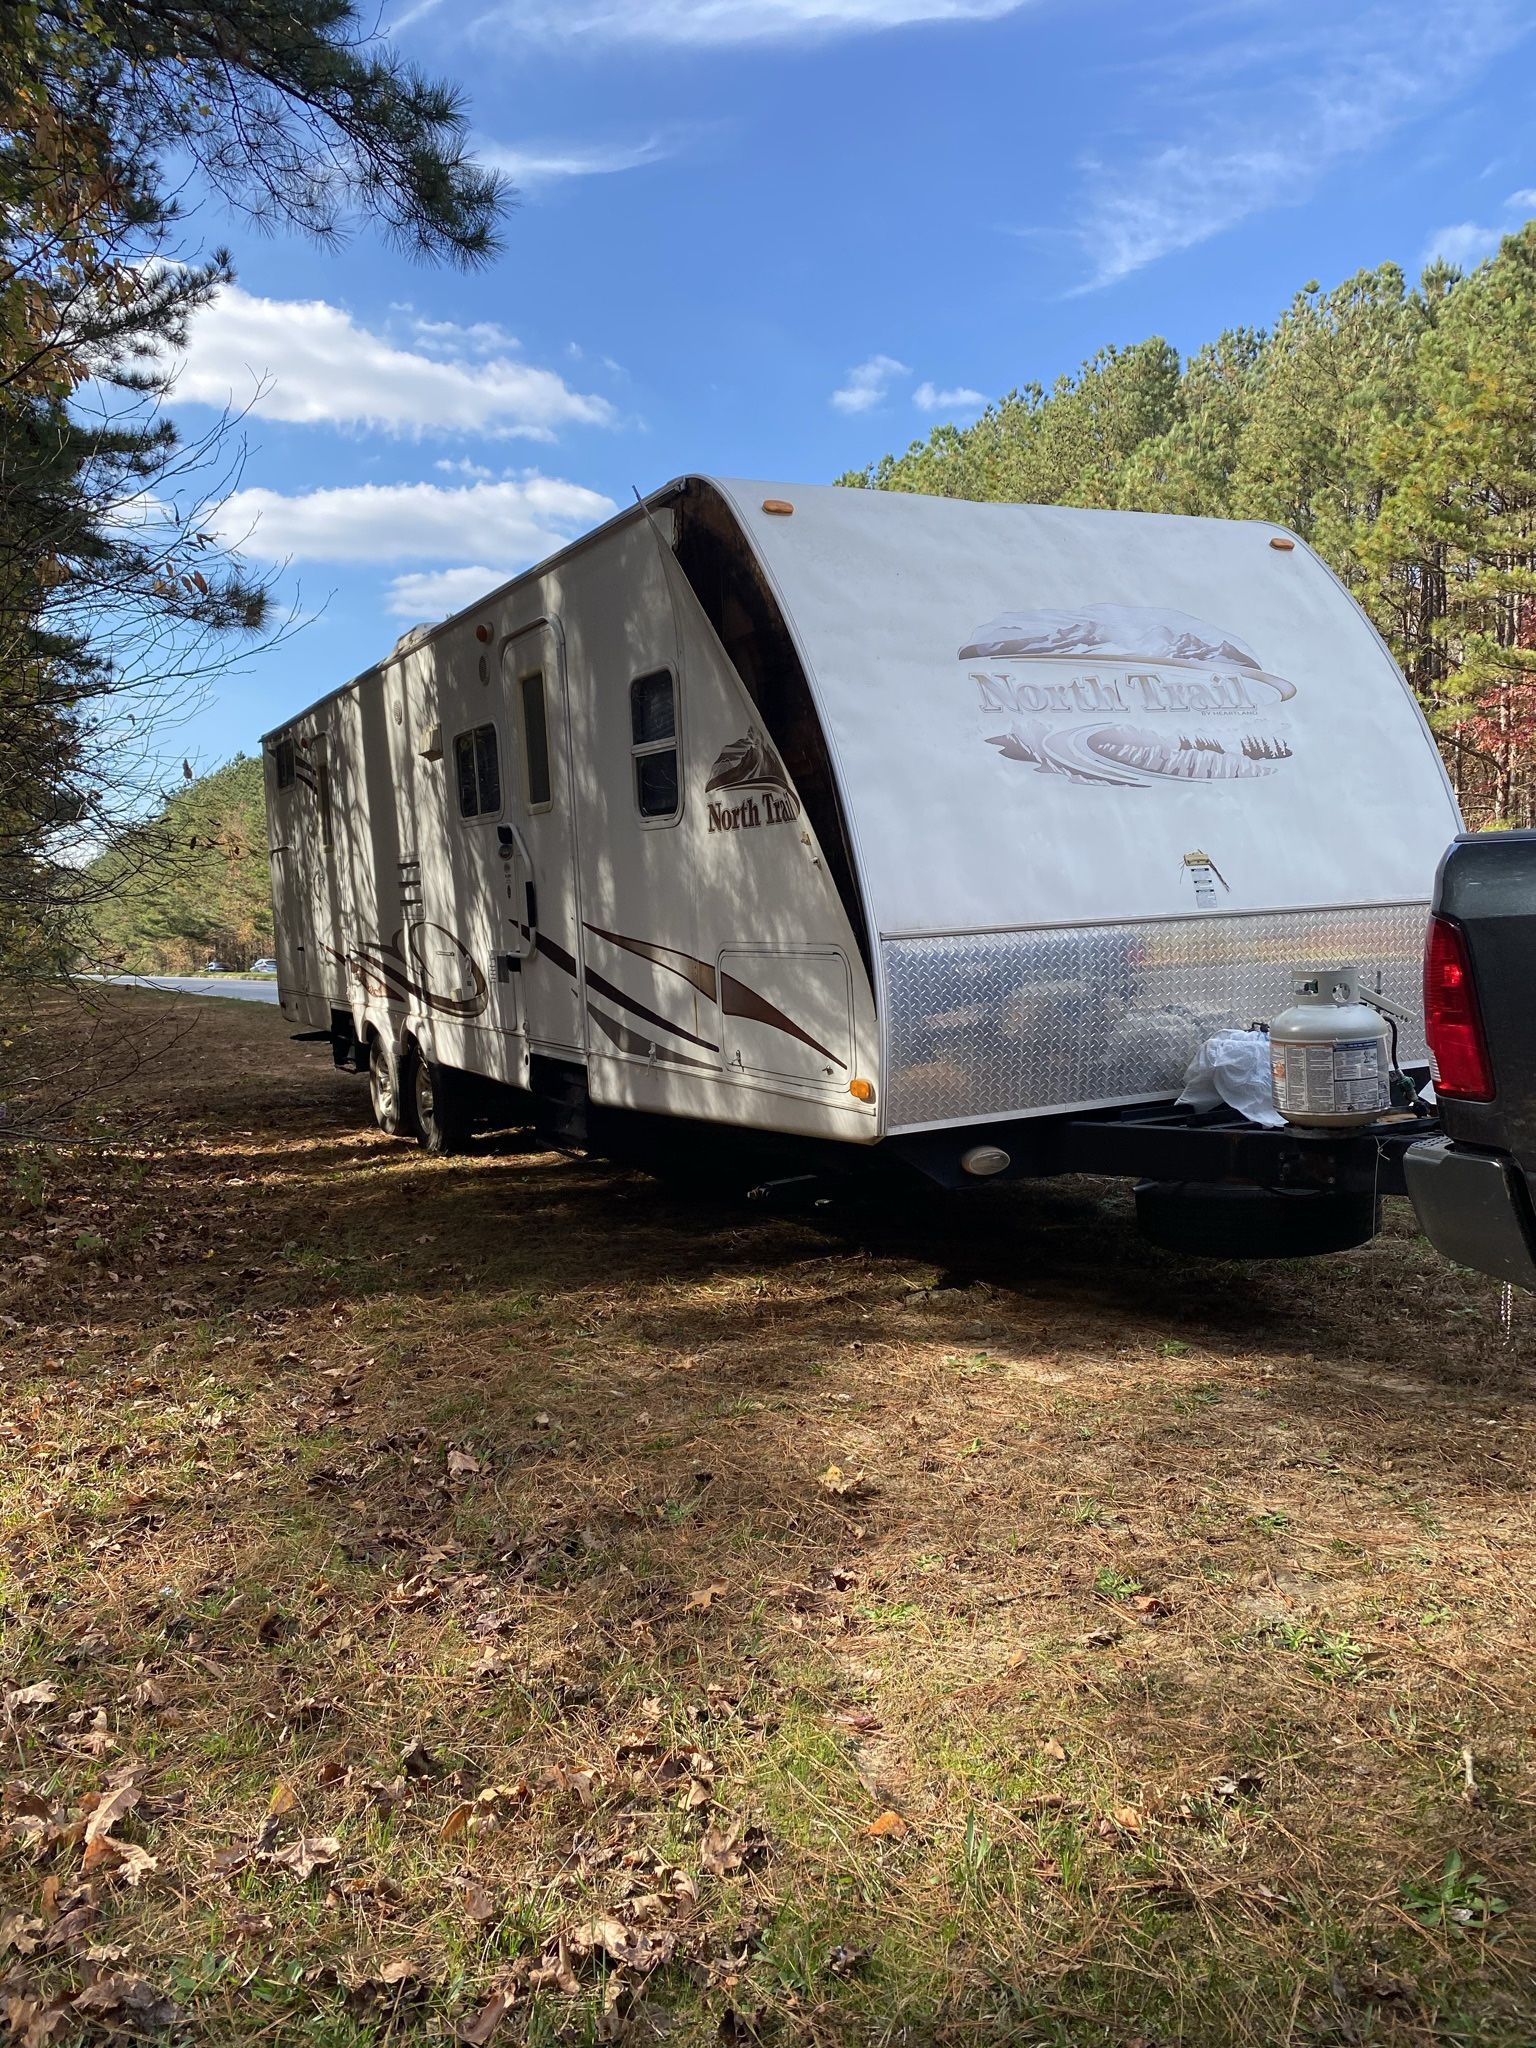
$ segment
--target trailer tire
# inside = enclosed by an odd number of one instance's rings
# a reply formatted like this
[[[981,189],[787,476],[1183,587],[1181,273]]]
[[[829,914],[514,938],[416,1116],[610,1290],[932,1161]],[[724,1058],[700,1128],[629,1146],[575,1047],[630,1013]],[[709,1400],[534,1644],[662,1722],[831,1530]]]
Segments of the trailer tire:
[[[369,1042],[368,1063],[370,1099],[376,1124],[384,1134],[392,1137],[413,1135],[414,1129],[406,1063],[383,1035],[375,1032]]]
[[[416,1136],[423,1149],[432,1156],[450,1154],[463,1150],[470,1124],[467,1077],[458,1070],[440,1065],[413,1049],[411,1064],[412,1109]]]
[[[1143,1182],[1135,1188],[1137,1223],[1142,1235],[1163,1249],[1196,1256],[1237,1259],[1312,1257],[1350,1249],[1369,1241],[1380,1228],[1380,1203],[1372,1192],[1267,1188],[1240,1182]]]

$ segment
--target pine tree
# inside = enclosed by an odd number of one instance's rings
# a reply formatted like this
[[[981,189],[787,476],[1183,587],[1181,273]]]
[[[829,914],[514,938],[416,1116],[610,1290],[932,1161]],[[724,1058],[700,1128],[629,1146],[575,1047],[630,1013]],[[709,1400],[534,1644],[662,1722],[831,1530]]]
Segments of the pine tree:
[[[367,219],[414,253],[474,264],[493,252],[503,187],[467,158],[459,97],[371,43],[350,0],[14,0],[0,12],[0,968],[55,969],[70,958],[82,913],[78,854],[130,826],[154,777],[152,731],[230,657],[231,638],[269,628],[267,593],[207,538],[207,508],[227,486],[233,454],[221,429],[186,447],[160,408],[189,317],[232,275],[227,252],[187,262],[180,208],[167,183],[172,156],[197,165],[205,187],[251,217],[332,241]]]
[[[1361,600],[1401,663],[1443,744],[1463,806],[1480,822],[1536,819],[1536,221],[1505,240],[1497,256],[1468,275],[1437,262],[1411,290],[1395,265],[1361,273],[1328,291],[1309,283],[1269,330],[1231,329],[1183,363],[1160,341],[1103,353],[1049,390],[1024,386],[965,428],[941,427],[927,441],[843,480],[869,487],[1278,521],[1305,536]]]

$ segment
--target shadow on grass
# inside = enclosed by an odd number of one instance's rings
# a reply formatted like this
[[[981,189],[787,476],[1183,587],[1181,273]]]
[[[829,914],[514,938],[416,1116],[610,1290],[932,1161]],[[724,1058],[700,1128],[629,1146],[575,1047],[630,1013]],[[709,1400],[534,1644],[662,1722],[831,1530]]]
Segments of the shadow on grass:
[[[680,1946],[644,1986],[690,2039],[1159,2041],[1528,2041],[1536,1858],[1530,1797],[1531,1386],[1492,1320],[1493,1289],[1435,1264],[1405,1235],[1315,1266],[1235,1267],[1171,1260],[1140,1242],[1123,1191],[1092,1183],[999,1190],[969,1204],[909,1187],[870,1190],[828,1216],[772,1216],[500,1139],[461,1161],[429,1161],[370,1133],[363,1086],[257,1024],[232,1026],[216,1073],[161,1076],[155,1151],[49,1162],[45,1205],[17,1204],[7,1293],[6,1651],[21,1681],[53,1684],[58,1710],[20,1729],[15,1767],[78,1802],[117,1759],[152,1756],[185,1801],[145,1838],[177,1882],[102,1893],[103,1933],[148,1972],[182,1971],[204,2039],[377,2038],[323,1983],[409,1949],[432,1985],[427,2017],[456,2024],[510,1959],[534,1965],[597,1913],[652,1917]],[[257,1868],[225,1882],[212,1858],[259,1837],[278,1778],[297,1786],[305,1831],[344,1844],[343,1877],[299,1888]],[[594,2036],[602,1972],[583,1962],[581,1997],[520,1980],[516,2026],[533,2038]],[[1421,1914],[1452,1853],[1506,1905],[1489,1928]],[[704,1829],[762,1826],[767,1860],[711,1873]],[[246,1942],[267,2003],[234,1997],[208,1962]],[[494,1901],[492,1932],[464,1920],[469,1878]],[[100,1706],[111,1751],[79,1746]],[[33,1891],[45,1872],[21,1855],[6,1865]],[[237,1905],[268,1932],[233,1933]]]

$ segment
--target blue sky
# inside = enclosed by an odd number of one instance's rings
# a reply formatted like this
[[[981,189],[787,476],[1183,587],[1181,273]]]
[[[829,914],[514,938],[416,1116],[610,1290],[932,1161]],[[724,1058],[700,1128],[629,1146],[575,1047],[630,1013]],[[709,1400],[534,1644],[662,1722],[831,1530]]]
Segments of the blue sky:
[[[1267,323],[1300,285],[1392,259],[1412,272],[1435,250],[1474,264],[1536,206],[1535,0],[1344,1],[944,0],[394,0],[383,18],[406,55],[467,87],[475,136],[521,189],[498,262],[474,275],[412,264],[364,232],[338,253],[206,217],[233,242],[240,283],[196,325],[173,406],[189,433],[208,426],[213,405],[248,405],[248,460],[223,520],[308,623],[222,683],[174,744],[207,768],[377,657],[407,625],[458,606],[602,518],[616,504],[685,470],[820,482],[1028,380],[1049,381],[1101,346],[1160,334],[1190,349],[1231,323]]]

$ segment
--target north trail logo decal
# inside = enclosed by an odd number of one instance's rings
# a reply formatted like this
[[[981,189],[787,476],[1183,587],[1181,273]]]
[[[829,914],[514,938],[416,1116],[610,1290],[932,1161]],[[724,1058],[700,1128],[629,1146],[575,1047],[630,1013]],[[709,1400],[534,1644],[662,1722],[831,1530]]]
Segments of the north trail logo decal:
[[[1137,788],[1177,782],[1242,782],[1274,775],[1292,755],[1287,721],[1274,713],[1296,695],[1294,683],[1266,671],[1255,654],[1241,639],[1176,610],[1104,604],[1003,614],[978,628],[958,653],[978,691],[984,739],[1005,758],[1081,783]]]
[[[725,796],[708,804],[708,829],[711,833],[793,822],[800,814],[800,804],[790,787],[788,775],[778,755],[761,730],[752,725],[745,738],[731,742],[717,755],[705,784],[706,793],[742,793],[742,801],[732,805]]]

